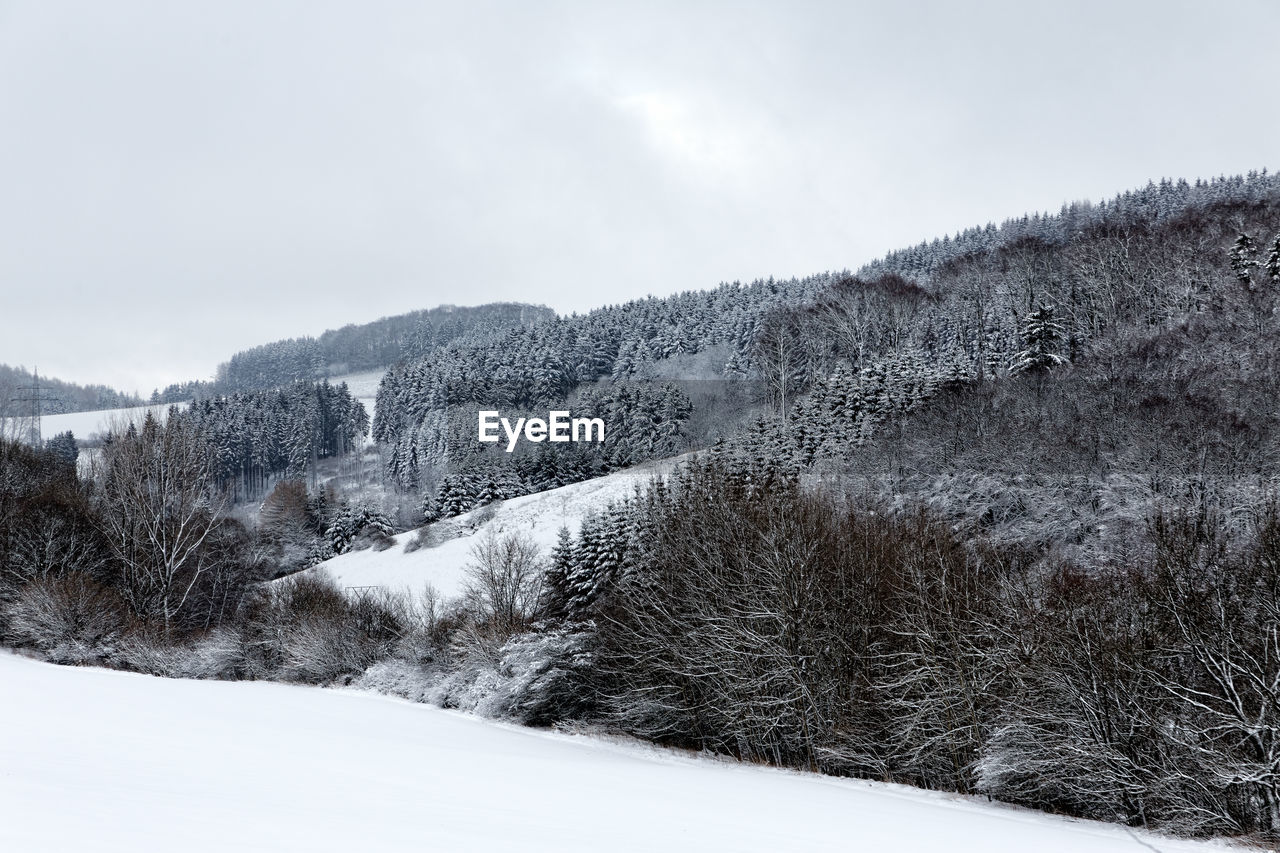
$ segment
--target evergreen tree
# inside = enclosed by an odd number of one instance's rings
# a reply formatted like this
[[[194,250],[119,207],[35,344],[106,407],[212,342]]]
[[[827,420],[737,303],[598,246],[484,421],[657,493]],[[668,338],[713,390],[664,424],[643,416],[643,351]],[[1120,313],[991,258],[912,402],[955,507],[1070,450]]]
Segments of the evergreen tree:
[[[1252,289],[1252,271],[1259,265],[1256,259],[1258,248],[1256,243],[1250,235],[1242,233],[1238,236],[1229,253],[1229,264],[1232,271],[1240,282],[1247,285]]]
[[[1040,372],[1067,363],[1067,359],[1058,352],[1065,337],[1065,330],[1054,318],[1054,305],[1043,305],[1029,314],[1020,333],[1023,349],[1016,354],[1010,369],[1015,373],[1029,373]]]
[[[46,449],[66,464],[75,467],[78,457],[78,446],[72,431],[66,431],[52,437],[46,441]]]
[[[551,550],[549,563],[544,576],[541,609],[548,618],[563,619],[568,616],[571,593],[568,580],[575,570],[576,547],[573,537],[567,526],[562,526],[559,531],[556,545]]]
[[[355,539],[366,530],[388,537],[392,535],[394,529],[388,517],[381,511],[365,505],[354,506],[344,506],[336,515],[326,531],[326,539],[334,554],[346,553]]]
[[[466,486],[461,478],[448,475],[441,481],[437,498],[441,517],[447,518],[459,515],[469,511],[474,505]]]
[[[1280,234],[1278,234],[1274,240],[1264,267],[1270,282],[1280,284]]]
[[[424,523],[429,524],[439,520],[442,516],[441,508],[435,494],[429,490],[423,493],[420,508]]]

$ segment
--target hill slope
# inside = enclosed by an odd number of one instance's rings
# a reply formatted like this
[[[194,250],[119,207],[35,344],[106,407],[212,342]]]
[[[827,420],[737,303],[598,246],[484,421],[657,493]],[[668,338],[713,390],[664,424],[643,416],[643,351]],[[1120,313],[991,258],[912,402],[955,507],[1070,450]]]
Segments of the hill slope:
[[[234,354],[229,361],[219,366],[215,385],[220,392],[263,389],[343,373],[357,373],[378,370],[407,357],[422,357],[442,345],[470,333],[512,329],[553,319],[555,315],[550,308],[520,303],[492,303],[478,306],[460,306],[446,305],[326,331],[317,338],[304,337],[276,341]]]
[[[104,385],[82,385],[43,375],[37,377],[24,368],[0,364],[0,416],[26,417],[31,411],[30,397],[37,392],[41,399],[41,411],[46,414],[56,414],[141,405],[143,401],[135,396]]]
[[[555,543],[561,526],[567,526],[575,533],[583,518],[633,494],[637,487],[644,488],[653,476],[667,473],[684,457],[639,465],[602,477],[494,504],[423,527],[424,546],[407,554],[404,547],[419,535],[415,530],[395,536],[396,546],[384,551],[363,550],[341,555],[326,561],[307,571],[329,573],[344,587],[373,586],[418,591],[428,582],[445,598],[453,598],[461,593],[472,546],[490,531],[501,534],[525,533],[546,553]]]
[[[1135,851],[1144,844],[1124,828],[1057,818],[899,787],[797,774],[485,722],[459,714],[370,695],[267,684],[168,680],[102,670],[61,668],[3,654],[0,675],[6,696],[0,716],[0,849],[45,851],[228,850],[390,851],[427,849],[468,851],[709,850],[757,851],[859,849],[906,851]],[[1206,845],[1158,839],[1164,852],[1213,849]],[[84,725],[83,708],[93,708],[94,726]]]

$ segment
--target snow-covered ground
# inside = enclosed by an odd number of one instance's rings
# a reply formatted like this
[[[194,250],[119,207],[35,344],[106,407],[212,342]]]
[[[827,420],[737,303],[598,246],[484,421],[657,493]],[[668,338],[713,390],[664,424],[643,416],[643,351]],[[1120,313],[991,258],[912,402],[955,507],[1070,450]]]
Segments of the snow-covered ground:
[[[383,376],[386,372],[385,367],[373,370],[357,373],[346,374],[330,377],[328,381],[334,385],[345,382],[351,394],[355,397],[362,400],[373,400],[376,396],[379,385]]]
[[[376,370],[330,377],[329,381],[333,386],[345,382],[351,395],[363,404],[369,416],[371,425],[374,417],[377,391],[382,378],[387,371],[384,367]]]
[[[46,415],[41,418],[41,433],[46,438],[70,430],[78,440],[92,440],[98,438],[113,426],[119,424],[126,424],[131,421],[140,424],[148,412],[152,413],[162,422],[167,415],[169,404],[157,405],[52,415]],[[183,408],[187,404],[181,403],[178,408]]]
[[[901,787],[780,771],[591,738],[524,729],[373,694],[259,683],[170,680],[105,670],[56,667],[0,652],[0,851],[96,851],[430,851],[679,851],[935,851],[1140,853],[1153,847],[1167,853],[1221,848],[1131,833],[1120,827],[1065,819]]]
[[[42,419],[42,434],[47,438],[70,429],[79,440],[95,439],[117,422],[141,422],[148,411],[163,420],[169,408],[169,404],[136,407],[52,415],[45,415]],[[352,395],[363,403],[372,421],[377,390],[385,369],[364,372],[331,377],[329,381],[334,385],[345,381]],[[183,408],[188,404],[180,402],[179,407]]]
[[[447,599],[460,594],[473,545],[490,530],[503,535],[523,532],[547,552],[556,543],[561,526],[568,526],[575,534],[583,517],[634,494],[637,487],[643,488],[656,475],[666,475],[679,459],[647,463],[606,476],[494,504],[457,517],[426,526],[424,540],[427,544],[412,553],[405,553],[405,546],[419,534],[413,531],[395,537],[396,545],[382,552],[366,550],[340,555],[308,571],[326,571],[345,587],[377,586],[393,590],[407,589],[414,593],[428,582]]]

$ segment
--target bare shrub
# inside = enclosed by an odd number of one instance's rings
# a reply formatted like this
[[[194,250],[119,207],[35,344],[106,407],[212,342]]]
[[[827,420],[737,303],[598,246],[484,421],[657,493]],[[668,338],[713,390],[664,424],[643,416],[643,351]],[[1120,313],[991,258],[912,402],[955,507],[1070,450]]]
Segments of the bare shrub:
[[[351,598],[329,576],[306,572],[265,586],[246,608],[243,632],[247,666],[250,676],[313,683],[327,683],[359,673],[374,662],[392,654],[404,633],[408,622],[402,601],[381,591],[364,591]]]
[[[426,548],[434,547],[440,543],[436,532],[431,524],[427,524],[417,529],[413,536],[408,539],[405,544],[403,550],[406,554],[415,552],[425,547]]]
[[[384,594],[385,605],[399,614],[402,622],[401,632],[396,645],[396,655],[409,663],[426,664],[437,661],[446,640],[442,627],[445,610],[444,602],[439,593],[432,585],[426,584],[416,597],[406,592]]]
[[[16,644],[40,649],[52,661],[64,663],[86,663],[98,661],[110,654],[126,628],[126,608],[118,595],[83,572],[70,573],[38,578],[27,583],[3,606],[7,633]]]
[[[505,640],[530,626],[540,596],[542,571],[538,546],[524,533],[502,535],[490,529],[471,549],[471,560],[467,567],[468,579],[464,588],[463,598],[471,623],[458,639],[471,650],[492,657]]]
[[[492,521],[503,504],[502,500],[496,500],[479,507],[471,512],[470,520],[473,526],[479,527]]]

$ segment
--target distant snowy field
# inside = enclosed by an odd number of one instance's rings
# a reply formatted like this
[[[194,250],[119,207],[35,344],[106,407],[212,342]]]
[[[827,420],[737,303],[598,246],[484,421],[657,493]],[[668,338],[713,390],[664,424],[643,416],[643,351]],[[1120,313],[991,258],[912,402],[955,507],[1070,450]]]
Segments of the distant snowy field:
[[[386,372],[385,367],[375,370],[330,377],[328,381],[334,385],[345,382],[353,396],[363,400],[371,400],[375,398],[381,379]]]
[[[665,475],[679,462],[680,458],[643,464],[602,477],[502,502],[426,526],[428,541],[438,542],[407,554],[403,547],[417,535],[415,531],[397,535],[394,546],[382,552],[366,550],[340,555],[307,571],[329,573],[344,587],[379,587],[416,593],[428,582],[447,599],[461,594],[471,550],[479,538],[491,531],[504,535],[520,532],[530,537],[546,554],[556,543],[561,526],[568,526],[575,534],[584,516],[633,495],[636,489],[645,487],[655,475]]]
[[[80,440],[98,439],[115,424],[140,423],[144,420],[147,413],[152,413],[161,421],[165,420],[170,404],[147,406],[52,415],[46,415],[41,418],[41,431],[45,439],[69,430]],[[179,408],[185,408],[187,403],[177,404]]]
[[[386,369],[375,370],[332,377],[328,380],[333,386],[345,382],[352,396],[360,401],[364,406],[369,415],[371,425],[375,412],[375,402],[378,388]]]
[[[42,416],[41,432],[45,438],[70,430],[78,440],[97,439],[116,423],[141,422],[149,411],[163,421],[171,404],[135,407]],[[377,370],[332,377],[328,380],[333,386],[345,381],[352,395],[364,405],[372,422],[378,386],[386,369]],[[178,403],[179,408],[185,408],[188,403]]]
[[[171,680],[105,670],[58,667],[0,653],[0,850],[57,853],[159,851],[521,851],[527,853],[666,851],[931,851],[1142,853],[1144,841],[1167,853],[1224,848],[1132,834],[1121,827],[1063,819],[914,789],[773,770],[593,738],[524,729],[373,694],[262,683]]]

